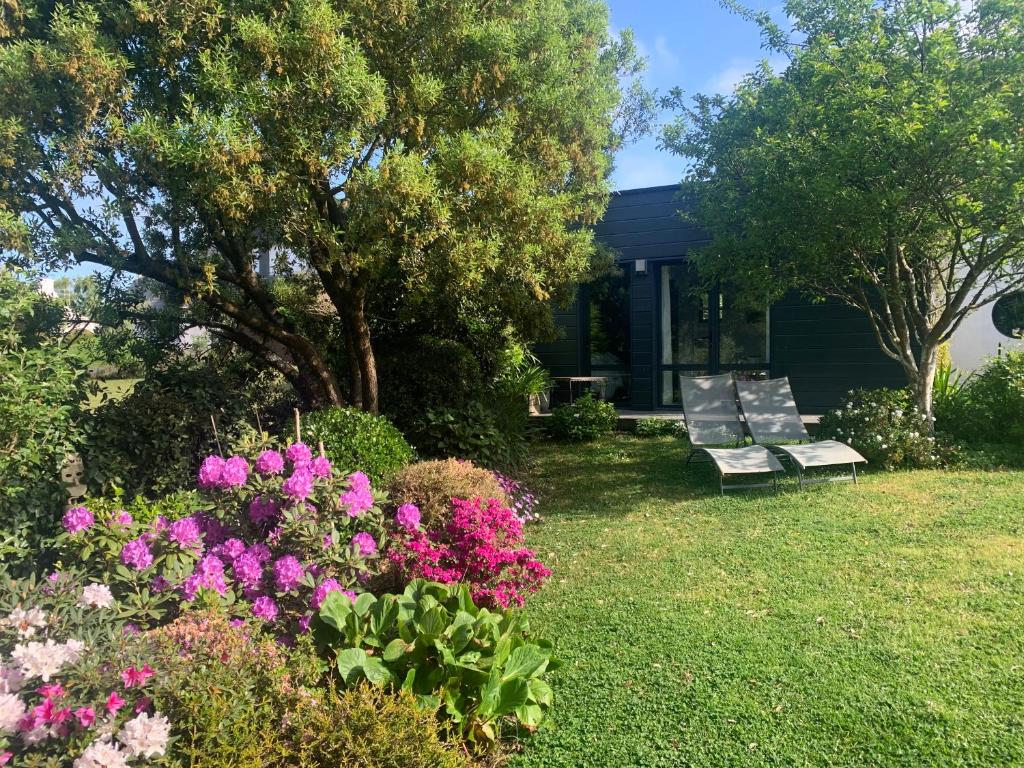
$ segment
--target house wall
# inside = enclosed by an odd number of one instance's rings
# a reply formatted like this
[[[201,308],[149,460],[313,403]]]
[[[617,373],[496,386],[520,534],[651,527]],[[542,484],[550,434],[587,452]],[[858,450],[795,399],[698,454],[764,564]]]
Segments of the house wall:
[[[855,310],[835,303],[811,303],[793,294],[770,309],[770,370],[773,377],[789,375],[800,411],[816,415],[839,404],[844,394],[853,387],[901,386],[906,383],[900,366],[880,352],[867,320]],[[605,216],[595,227],[596,239],[616,251],[618,264],[631,271],[631,409],[652,410],[658,408],[657,303],[655,274],[662,262],[684,260],[691,249],[708,243],[705,231],[680,217],[677,185],[615,192]],[[571,307],[555,310],[555,320],[561,331],[558,340],[536,346],[537,356],[555,377],[589,374],[589,352],[586,348],[585,313],[577,301]],[[637,272],[638,261],[644,268]]]

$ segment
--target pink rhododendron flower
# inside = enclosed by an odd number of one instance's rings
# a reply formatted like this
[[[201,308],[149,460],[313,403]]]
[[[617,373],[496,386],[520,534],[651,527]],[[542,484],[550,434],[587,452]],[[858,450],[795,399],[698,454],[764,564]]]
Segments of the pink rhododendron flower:
[[[273,567],[275,586],[279,592],[290,592],[299,585],[305,576],[305,569],[296,557],[292,555],[285,555],[275,561]]]
[[[248,513],[250,521],[255,525],[259,525],[276,517],[279,511],[277,502],[266,496],[256,496],[250,503]]]
[[[198,474],[198,486],[202,489],[211,489],[219,487],[221,484],[223,471],[226,463],[224,459],[216,455],[210,455],[203,461]]]
[[[276,602],[271,598],[267,596],[260,596],[253,601],[252,610],[252,614],[256,617],[269,622],[273,622],[278,617],[278,607]]]
[[[278,450],[264,450],[258,457],[255,463],[255,471],[264,476],[280,474],[284,468],[284,459]]]
[[[263,565],[271,559],[271,552],[268,546],[262,542],[254,542],[247,548],[246,553],[252,555]]]
[[[214,516],[204,513],[198,513],[193,516],[199,525],[204,540],[207,546],[215,547],[225,542],[231,536],[231,530],[222,522]]]
[[[304,634],[308,632],[313,615],[307,614],[299,618],[298,624],[300,633]]]
[[[286,458],[291,462],[294,468],[303,467],[309,463],[312,457],[312,453],[308,446],[301,442],[297,442],[287,447],[285,454]]]
[[[206,555],[199,561],[193,574],[186,579],[182,586],[182,594],[188,602],[194,600],[201,588],[213,590],[222,596],[226,593],[227,587],[224,578],[224,566],[222,561],[214,555]]]
[[[411,531],[419,528],[421,521],[421,514],[419,509],[415,504],[407,503],[400,506],[397,510],[395,516],[395,522],[404,528]]]
[[[183,549],[197,550],[202,548],[202,532],[198,522],[192,515],[174,521],[168,526],[167,538]]]
[[[314,477],[325,478],[330,478],[332,471],[332,466],[330,461],[324,456],[318,456],[310,462],[309,467],[311,472]]]
[[[153,564],[153,555],[144,539],[140,537],[126,543],[123,547],[120,556],[121,562],[125,565],[130,566],[138,570],[144,570]]]
[[[13,752],[7,751],[0,754],[0,766],[7,765],[13,757]]]
[[[234,579],[245,587],[256,587],[262,579],[263,573],[262,562],[257,555],[249,551],[244,551],[232,560],[232,566]]]
[[[105,704],[107,710],[110,715],[115,715],[126,703],[124,699],[118,695],[117,691],[112,691],[108,697]]]
[[[85,530],[91,527],[95,521],[94,515],[84,506],[77,506],[68,510],[62,517],[62,524],[65,530],[70,534],[74,534]]]
[[[248,479],[249,471],[249,465],[245,458],[241,456],[233,456],[225,462],[221,476],[221,486],[226,488],[231,487],[239,487],[244,486]]]
[[[237,538],[230,538],[216,547],[213,553],[224,560],[232,560],[240,555],[244,552],[246,547],[244,542]]]
[[[130,526],[133,522],[133,516],[127,511],[123,509],[117,511],[112,519],[112,523],[119,526]]]
[[[340,583],[336,579],[328,578],[321,582],[315,589],[311,599],[310,605],[315,611],[319,610],[327,596],[332,592],[343,592],[345,591]]]
[[[122,671],[121,676],[125,688],[143,687],[149,679],[155,675],[155,670],[146,663],[140,669],[133,666]]]
[[[360,532],[353,536],[350,541],[350,545],[355,548],[358,553],[365,557],[374,555],[377,550],[377,544],[373,536],[365,532]]]
[[[309,470],[302,465],[294,470],[292,474],[282,485],[281,492],[296,501],[301,501],[307,498],[313,492],[313,476]]]
[[[345,509],[350,517],[358,517],[373,508],[374,503],[371,485],[368,476],[361,472],[356,472],[348,477],[348,488],[346,492],[342,493],[339,499],[340,505]]]
[[[91,707],[80,707],[74,711],[75,717],[83,727],[88,728],[92,726],[97,718],[94,709]]]

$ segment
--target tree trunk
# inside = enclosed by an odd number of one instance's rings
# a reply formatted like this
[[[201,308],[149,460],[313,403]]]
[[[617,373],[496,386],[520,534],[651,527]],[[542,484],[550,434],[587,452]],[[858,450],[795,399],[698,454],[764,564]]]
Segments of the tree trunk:
[[[345,399],[335,376],[311,343],[306,342],[289,349],[297,364],[299,374],[296,388],[303,407],[312,410],[345,405]]]
[[[925,345],[921,350],[918,357],[917,375],[911,382],[918,408],[926,418],[930,430],[934,430],[934,410],[933,405],[934,383],[937,371],[938,353],[938,345]]]
[[[353,380],[353,386],[358,386],[361,393],[362,409],[373,414],[379,411],[378,395],[378,384],[375,357],[371,342],[370,329],[365,312],[365,287],[359,286],[352,291],[346,314],[347,323],[353,349],[353,356],[358,365],[358,381]]]

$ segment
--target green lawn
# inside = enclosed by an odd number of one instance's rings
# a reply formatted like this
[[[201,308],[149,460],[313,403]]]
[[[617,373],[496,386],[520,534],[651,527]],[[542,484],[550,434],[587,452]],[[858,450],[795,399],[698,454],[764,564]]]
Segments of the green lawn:
[[[529,766],[1024,766],[1024,472],[993,472],[868,474],[860,484],[718,497],[713,473],[705,464],[684,476],[682,443],[672,438],[645,440],[619,436],[590,446],[540,445],[536,484],[547,520],[529,531],[529,542],[555,571],[548,585],[528,603],[534,627],[555,641],[564,666],[551,676],[557,698],[552,718],[510,762],[518,768]]]
[[[130,394],[135,385],[141,379],[135,378],[124,378],[120,379],[107,379],[97,380],[99,385],[100,391],[94,394],[90,394],[87,406],[90,410],[96,408],[106,400],[118,401]]]

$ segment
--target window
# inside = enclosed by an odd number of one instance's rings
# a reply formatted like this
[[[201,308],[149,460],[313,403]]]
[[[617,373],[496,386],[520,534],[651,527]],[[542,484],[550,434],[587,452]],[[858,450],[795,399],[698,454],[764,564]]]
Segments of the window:
[[[630,270],[624,269],[599,279],[589,285],[589,357],[590,375],[607,377],[606,398],[614,402],[628,402],[630,395]]]
[[[1010,338],[1024,338],[1024,292],[1015,292],[1002,297],[995,302],[992,309],[992,320],[997,330],[1003,335]]]

